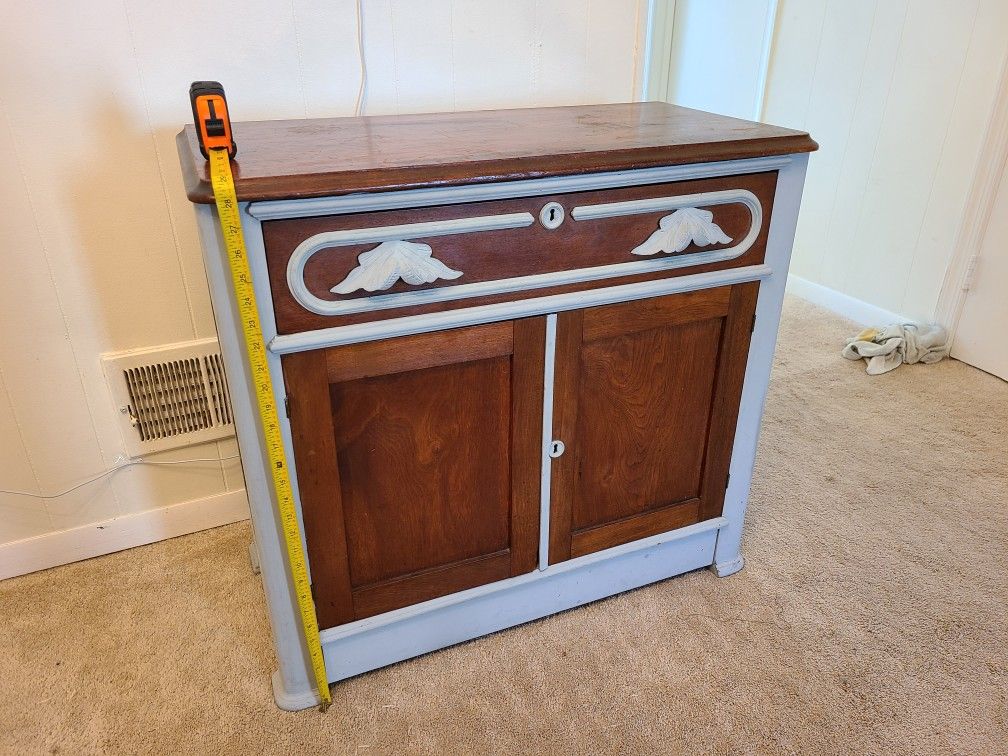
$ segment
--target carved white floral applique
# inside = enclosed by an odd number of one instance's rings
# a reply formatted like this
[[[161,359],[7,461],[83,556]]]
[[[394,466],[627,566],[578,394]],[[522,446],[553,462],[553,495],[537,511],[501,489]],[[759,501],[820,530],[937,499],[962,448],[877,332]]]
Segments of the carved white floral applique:
[[[633,255],[653,255],[660,252],[673,253],[681,252],[692,243],[699,246],[730,243],[732,241],[713,220],[713,212],[696,208],[681,208],[659,220],[659,230],[654,232],[648,240],[632,250]]]
[[[348,294],[360,289],[370,292],[388,289],[401,279],[411,285],[431,283],[439,279],[451,280],[459,278],[464,273],[452,269],[432,256],[432,248],[426,244],[397,240],[382,243],[358,256],[358,266],[351,270],[344,280],[330,290],[337,294]]]

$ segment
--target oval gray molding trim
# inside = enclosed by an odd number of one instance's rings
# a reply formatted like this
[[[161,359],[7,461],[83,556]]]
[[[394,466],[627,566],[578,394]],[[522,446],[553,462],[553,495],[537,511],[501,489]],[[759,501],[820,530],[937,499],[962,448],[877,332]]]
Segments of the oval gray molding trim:
[[[402,242],[412,238],[424,238],[465,233],[524,227],[534,224],[534,217],[528,213],[507,214],[360,229],[353,229],[320,233],[307,238],[297,246],[289,259],[286,272],[287,284],[295,300],[309,311],[322,315],[339,315],[378,309],[368,303],[377,297],[367,297],[340,301],[324,300],[311,293],[304,281],[304,268],[311,257],[322,249],[368,243]],[[401,294],[382,295],[386,297],[409,296],[413,291]]]
[[[296,301],[311,312],[325,316],[334,316],[413,306],[590,281],[726,261],[739,257],[753,245],[762,227],[762,207],[757,197],[747,190],[737,189],[576,207],[570,215],[578,221],[691,207],[741,203],[750,210],[751,222],[749,232],[734,246],[723,249],[540,274],[342,300],[324,300],[309,292],[303,278],[304,267],[310,257],[323,248],[364,243],[389,241],[528,226],[535,222],[531,213],[521,213],[343,231],[326,232],[309,237],[296,248],[287,266],[287,284]]]

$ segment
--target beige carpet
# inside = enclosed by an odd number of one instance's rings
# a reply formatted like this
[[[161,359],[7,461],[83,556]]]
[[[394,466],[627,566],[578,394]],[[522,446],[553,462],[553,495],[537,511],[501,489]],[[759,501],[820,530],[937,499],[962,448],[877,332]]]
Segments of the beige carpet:
[[[837,355],[849,325],[797,300],[788,300],[744,542],[746,570],[722,581],[704,570],[338,684],[329,713],[277,711],[268,684],[273,661],[260,587],[247,562],[248,525],[236,525],[0,583],[0,748],[5,753],[537,753],[588,754],[611,753],[1008,753],[1008,384],[956,362],[903,368],[875,379]]]

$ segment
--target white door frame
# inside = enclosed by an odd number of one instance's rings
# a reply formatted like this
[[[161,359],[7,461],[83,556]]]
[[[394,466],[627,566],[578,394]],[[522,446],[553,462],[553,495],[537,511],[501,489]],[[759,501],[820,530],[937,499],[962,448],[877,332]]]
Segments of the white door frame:
[[[670,102],[672,94],[669,89],[671,76],[677,0],[649,0],[645,32],[646,38],[645,45],[642,95],[644,100],[656,100]],[[750,117],[757,122],[763,118],[769,69],[775,35],[779,0],[767,0],[767,10],[764,26],[759,72]],[[682,29],[683,34],[688,30]]]
[[[934,320],[946,326],[950,336],[950,345],[954,341],[972,277],[989,224],[997,189],[1004,172],[1008,167],[1008,55],[1003,64],[994,105],[974,171],[972,183],[934,313]]]
[[[671,54],[676,0],[649,0],[645,32],[646,38],[645,43],[642,99],[646,101],[653,100],[668,101],[668,84],[671,61]]]

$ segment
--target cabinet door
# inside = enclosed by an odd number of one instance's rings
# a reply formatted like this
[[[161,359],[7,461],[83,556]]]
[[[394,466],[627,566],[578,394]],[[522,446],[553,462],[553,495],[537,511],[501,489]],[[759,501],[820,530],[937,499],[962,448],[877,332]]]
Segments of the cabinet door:
[[[554,395],[554,437],[564,442],[566,451],[552,462],[550,562],[557,562],[711,518],[721,514],[759,284],[753,283],[680,294],[565,313],[558,315]]]
[[[321,628],[329,627],[530,571],[537,565],[545,319],[532,318],[294,354],[283,357],[298,481],[315,600]]]

